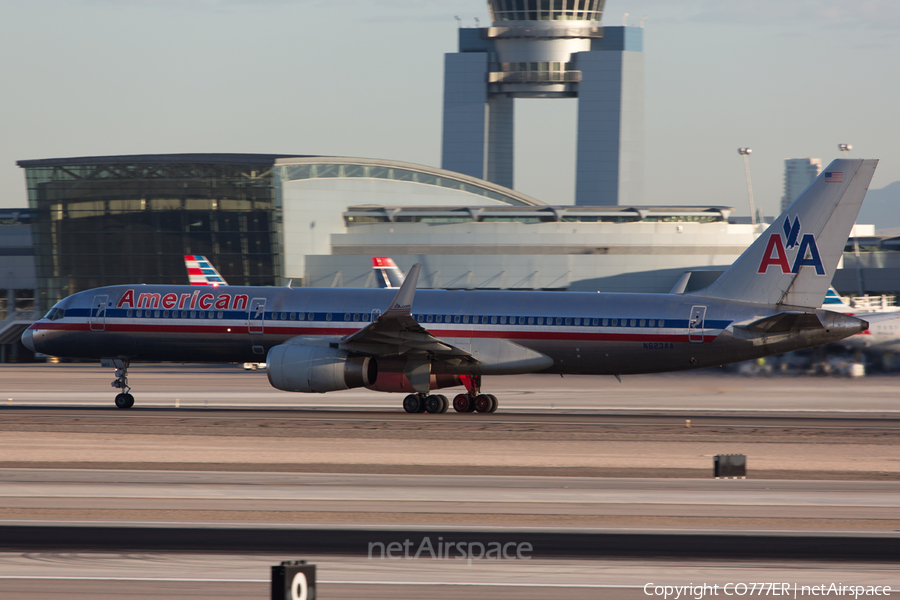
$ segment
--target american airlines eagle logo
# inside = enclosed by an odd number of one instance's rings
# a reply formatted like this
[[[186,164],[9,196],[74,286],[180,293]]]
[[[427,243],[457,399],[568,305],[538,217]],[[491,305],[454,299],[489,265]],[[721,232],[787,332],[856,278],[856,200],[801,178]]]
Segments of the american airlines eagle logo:
[[[771,233],[758,268],[758,274],[765,274],[771,266],[779,268],[783,274],[791,273],[798,274],[802,266],[811,266],[815,268],[817,275],[825,275],[825,271],[814,235],[809,233],[801,235],[801,223],[798,215],[792,220],[788,214],[782,225],[783,234],[779,232]],[[788,251],[797,248],[792,264],[788,256]]]

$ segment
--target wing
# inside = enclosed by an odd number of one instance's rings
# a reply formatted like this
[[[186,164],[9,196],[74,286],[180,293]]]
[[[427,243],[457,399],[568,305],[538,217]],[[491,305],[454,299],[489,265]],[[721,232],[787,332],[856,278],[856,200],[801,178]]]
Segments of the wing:
[[[421,265],[416,263],[411,269],[387,310],[369,325],[360,330],[341,339],[340,348],[347,351],[376,356],[386,356],[408,354],[428,354],[431,359],[458,365],[464,362],[475,364],[479,362],[471,353],[456,347],[438,338],[424,328],[412,317],[411,309]]]

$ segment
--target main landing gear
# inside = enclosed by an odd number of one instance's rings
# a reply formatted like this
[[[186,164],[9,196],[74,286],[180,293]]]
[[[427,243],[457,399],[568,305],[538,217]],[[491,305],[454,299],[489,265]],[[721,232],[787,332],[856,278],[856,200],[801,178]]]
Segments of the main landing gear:
[[[128,384],[127,373],[129,362],[127,359],[102,359],[101,364],[105,367],[116,367],[115,374],[116,378],[111,384],[112,387],[123,390],[122,392],[116,395],[115,400],[116,407],[123,409],[131,408],[134,404],[134,397],[129,393],[131,388]]]
[[[446,396],[438,394],[434,395],[416,394],[410,394],[403,400],[403,408],[408,413],[419,413],[426,412],[434,414],[437,413],[443,413],[447,411],[449,407],[449,401]]]
[[[492,394],[479,394],[475,395],[468,393],[458,395],[454,398],[453,403],[454,410],[461,413],[466,412],[492,413],[496,411],[498,407],[498,399]]]
[[[498,401],[495,395],[480,393],[481,376],[461,376],[460,378],[465,386],[467,391],[454,397],[452,405],[456,412],[464,413],[469,412],[492,413],[498,409]],[[407,413],[445,413],[448,409],[448,399],[442,395],[410,394],[404,399],[403,406]]]

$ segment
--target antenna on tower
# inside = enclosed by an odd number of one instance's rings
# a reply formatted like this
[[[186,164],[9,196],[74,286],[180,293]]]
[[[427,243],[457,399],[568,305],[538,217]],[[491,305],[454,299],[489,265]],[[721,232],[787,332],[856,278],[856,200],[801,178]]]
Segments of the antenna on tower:
[[[458,16],[454,16],[454,17],[458,24],[458,28],[461,28],[461,18]]]
[[[629,15],[629,13],[624,13],[622,24],[623,28],[625,26],[627,26],[627,18]]]
[[[644,24],[648,17],[647,16],[643,16],[640,20],[640,24],[639,26],[640,28],[644,28]]]
[[[475,17],[475,19],[476,27],[480,27],[480,21],[478,17]]]

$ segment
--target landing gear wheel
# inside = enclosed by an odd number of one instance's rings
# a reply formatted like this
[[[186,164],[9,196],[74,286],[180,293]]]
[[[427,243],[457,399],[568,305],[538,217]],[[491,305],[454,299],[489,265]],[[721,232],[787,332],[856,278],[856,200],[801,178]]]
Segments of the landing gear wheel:
[[[488,412],[492,413],[496,412],[499,403],[497,398],[495,395],[491,394],[487,394],[488,397],[492,400],[492,404],[491,408]]]
[[[448,411],[450,404],[449,400],[446,396],[442,395],[438,395],[441,399],[442,403],[442,407],[440,411],[440,413],[445,413]]]
[[[494,406],[494,402],[489,395],[481,394],[475,398],[474,406],[476,411],[480,413],[486,413],[491,412],[491,408]]]
[[[134,397],[129,393],[119,393],[115,398],[115,403],[118,408],[122,409],[131,408],[134,404]]]
[[[115,396],[115,405],[119,408],[131,408],[134,404],[134,397],[129,393],[131,388],[128,384],[128,373],[129,359],[103,359],[102,364],[105,366],[115,365],[116,369],[115,373],[116,379],[111,383],[112,387],[123,390],[123,391]]]
[[[403,407],[406,412],[411,414],[416,413],[422,412],[424,405],[420,398],[417,394],[411,394],[406,396],[403,402]]]
[[[460,394],[455,396],[453,402],[453,407],[456,412],[462,413],[469,412],[474,405],[471,397],[467,394]]]
[[[446,400],[442,400],[442,396],[438,395],[429,395],[425,400],[425,410],[429,413],[434,414],[438,413],[443,412],[444,404]]]

